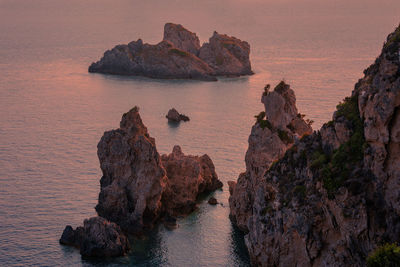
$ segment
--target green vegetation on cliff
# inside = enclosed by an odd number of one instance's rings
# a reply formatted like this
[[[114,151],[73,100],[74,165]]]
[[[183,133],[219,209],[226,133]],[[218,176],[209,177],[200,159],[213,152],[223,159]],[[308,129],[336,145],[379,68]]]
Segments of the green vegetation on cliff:
[[[400,266],[400,247],[395,244],[386,244],[379,247],[367,257],[367,266],[370,267],[393,267]]]

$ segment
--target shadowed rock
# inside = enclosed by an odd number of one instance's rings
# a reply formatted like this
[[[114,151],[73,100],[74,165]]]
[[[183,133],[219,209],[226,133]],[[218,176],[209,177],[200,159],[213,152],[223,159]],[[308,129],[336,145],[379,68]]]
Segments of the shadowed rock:
[[[61,244],[73,246],[79,248],[82,256],[89,257],[113,257],[125,255],[129,251],[130,247],[129,242],[125,235],[122,232],[119,226],[101,217],[93,217],[84,221],[84,227],[77,227],[74,231],[71,226],[67,226],[64,231],[60,240]]]
[[[173,108],[169,110],[167,115],[166,116],[169,122],[178,122],[183,121],[185,122],[190,120],[191,119],[187,116],[183,114],[181,114],[174,108]]]

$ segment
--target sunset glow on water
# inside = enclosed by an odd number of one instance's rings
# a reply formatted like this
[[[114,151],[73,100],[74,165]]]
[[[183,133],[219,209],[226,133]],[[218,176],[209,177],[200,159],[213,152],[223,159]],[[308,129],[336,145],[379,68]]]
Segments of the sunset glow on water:
[[[140,107],[141,116],[156,144],[160,154],[171,153],[173,145],[180,144],[184,153],[196,155],[207,153],[213,161],[220,180],[224,182],[224,190],[213,194],[223,205],[211,206],[202,201],[199,210],[178,222],[179,228],[171,232],[160,226],[148,239],[137,241],[130,255],[105,263],[113,265],[128,264],[136,266],[248,266],[249,262],[241,235],[234,231],[228,217],[229,212],[227,180],[235,180],[245,169],[244,161],[248,136],[256,116],[263,108],[260,99],[265,84],[269,83],[273,86],[283,79],[292,86],[296,94],[298,110],[314,121],[313,128],[317,130],[330,119],[337,103],[350,93],[363,71],[377,57],[385,36],[399,23],[400,3],[396,0],[372,1],[337,1],[327,4],[317,0],[299,1],[256,1],[127,1],[0,0],[0,266],[34,266],[103,265],[104,263],[82,260],[78,250],[59,245],[58,241],[65,225],[79,226],[85,218],[95,215],[101,172],[96,152],[98,142],[105,131],[118,128],[122,114],[136,105]],[[162,37],[162,30],[165,22],[181,23],[190,30],[197,33],[203,43],[215,31],[235,36],[250,43],[252,65],[255,75],[237,78],[223,78],[216,82],[165,80],[90,74],[86,71],[89,64],[99,59],[104,51],[119,43],[126,43],[140,38],[149,43],[157,43]],[[176,127],[169,126],[164,116],[172,106],[190,116],[191,121]]]

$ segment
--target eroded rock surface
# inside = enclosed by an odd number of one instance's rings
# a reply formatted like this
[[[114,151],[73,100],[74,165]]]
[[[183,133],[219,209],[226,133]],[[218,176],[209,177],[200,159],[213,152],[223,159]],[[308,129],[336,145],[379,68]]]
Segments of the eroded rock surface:
[[[171,42],[175,47],[182,50],[190,53],[197,56],[200,49],[200,41],[196,34],[186,29],[180,24],[166,23],[164,27],[164,36],[162,40]]]
[[[129,251],[130,247],[128,239],[122,232],[120,228],[117,224],[108,221],[101,217],[92,217],[92,218],[85,220],[83,227],[77,227],[74,231],[71,226],[67,226],[64,231],[60,240],[61,244],[73,246],[80,248],[81,255],[87,257],[112,257],[123,256]]]
[[[128,241],[123,233],[129,234],[140,235],[162,220],[169,229],[176,227],[176,216],[187,215],[196,208],[196,201],[201,193],[209,192],[222,187],[222,183],[218,179],[213,163],[207,155],[199,156],[184,155],[179,146],[175,146],[172,153],[161,157],[157,151],[154,138],[150,136],[140,117],[138,108],[135,107],[123,115],[118,129],[105,132],[98,145],[98,155],[103,176],[100,181],[101,189],[96,210],[99,216],[84,221],[84,226],[73,230],[71,226],[66,227],[60,240],[61,244],[79,247],[83,256],[98,257],[111,257],[123,255],[129,248]]]
[[[299,140],[274,164],[258,179],[258,184],[248,191],[251,198],[246,206],[249,216],[241,223],[247,227],[245,240],[254,266],[365,266],[366,256],[381,243],[398,243],[400,239],[400,143],[399,135],[400,127],[399,111],[400,107],[400,64],[399,60],[400,42],[400,27],[395,32],[389,35],[381,54],[371,66],[364,71],[365,76],[356,84],[351,96],[338,105],[332,121],[325,124],[320,131]],[[254,174],[247,174],[247,183],[255,178]],[[240,177],[237,185],[232,187],[233,195],[238,189]],[[231,204],[231,209],[236,210],[235,206]]]
[[[126,45],[117,45],[112,49],[105,52],[103,57],[98,61],[91,64],[89,68],[89,72],[138,76],[144,76],[152,78],[171,79],[192,79],[216,81],[216,75],[247,75],[252,74],[249,58],[250,48],[249,44],[238,39],[224,35],[214,34],[209,43],[200,48],[200,42],[196,34],[189,31],[179,24],[167,23],[164,28],[164,36],[163,41],[155,45],[144,44],[142,40],[133,41]]]
[[[251,67],[249,56],[250,52],[250,45],[246,42],[227,35],[214,32],[213,36],[209,39],[209,43],[205,43],[200,49],[199,54],[199,58],[205,61],[210,67],[214,69],[216,75],[232,76],[247,75],[253,74]]]
[[[176,216],[183,214],[187,214],[193,211],[196,207],[196,199],[200,194],[213,191],[222,187],[222,182],[218,180],[214,165],[208,155],[198,156],[184,155],[180,147],[175,145],[171,154],[161,156],[162,163],[167,172],[168,180],[168,187],[164,196],[164,204],[169,215]]]
[[[230,212],[230,217],[242,231],[248,231],[247,222],[252,213],[251,209],[253,201],[258,185],[264,174],[271,164],[283,156],[288,148],[292,146],[295,140],[306,134],[312,134],[312,127],[307,123],[297,111],[294,91],[286,83],[280,82],[271,93],[267,89],[263,94],[261,100],[265,107],[265,111],[256,116],[257,122],[252,128],[248,141],[249,145],[245,158],[246,166],[246,172],[239,175],[237,183],[230,181],[229,184],[231,195],[229,201],[231,209]],[[280,113],[273,110],[270,106],[279,108]]]
[[[98,154],[103,175],[101,179],[101,191],[99,195],[99,201],[96,209],[99,215],[119,224],[124,230],[134,233],[140,232],[146,229],[152,228],[159,219],[167,214],[171,216],[188,214],[195,208],[197,196],[203,192],[212,191],[222,186],[215,171],[213,163],[206,154],[201,157],[184,155],[178,145],[174,147],[173,153],[161,157],[157,151],[154,140],[149,134],[141,119],[137,107],[123,115],[119,129],[105,132],[98,145]]]

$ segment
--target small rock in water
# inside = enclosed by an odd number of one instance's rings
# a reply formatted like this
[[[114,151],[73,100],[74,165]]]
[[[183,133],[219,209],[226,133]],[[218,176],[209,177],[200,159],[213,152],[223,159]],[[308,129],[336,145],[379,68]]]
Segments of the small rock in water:
[[[208,200],[208,204],[213,205],[217,205],[218,203],[217,199],[213,197],[212,197]]]
[[[169,110],[167,115],[166,116],[169,122],[176,122],[185,121],[185,122],[190,120],[191,119],[187,116],[183,114],[181,114],[174,108],[173,108]]]

